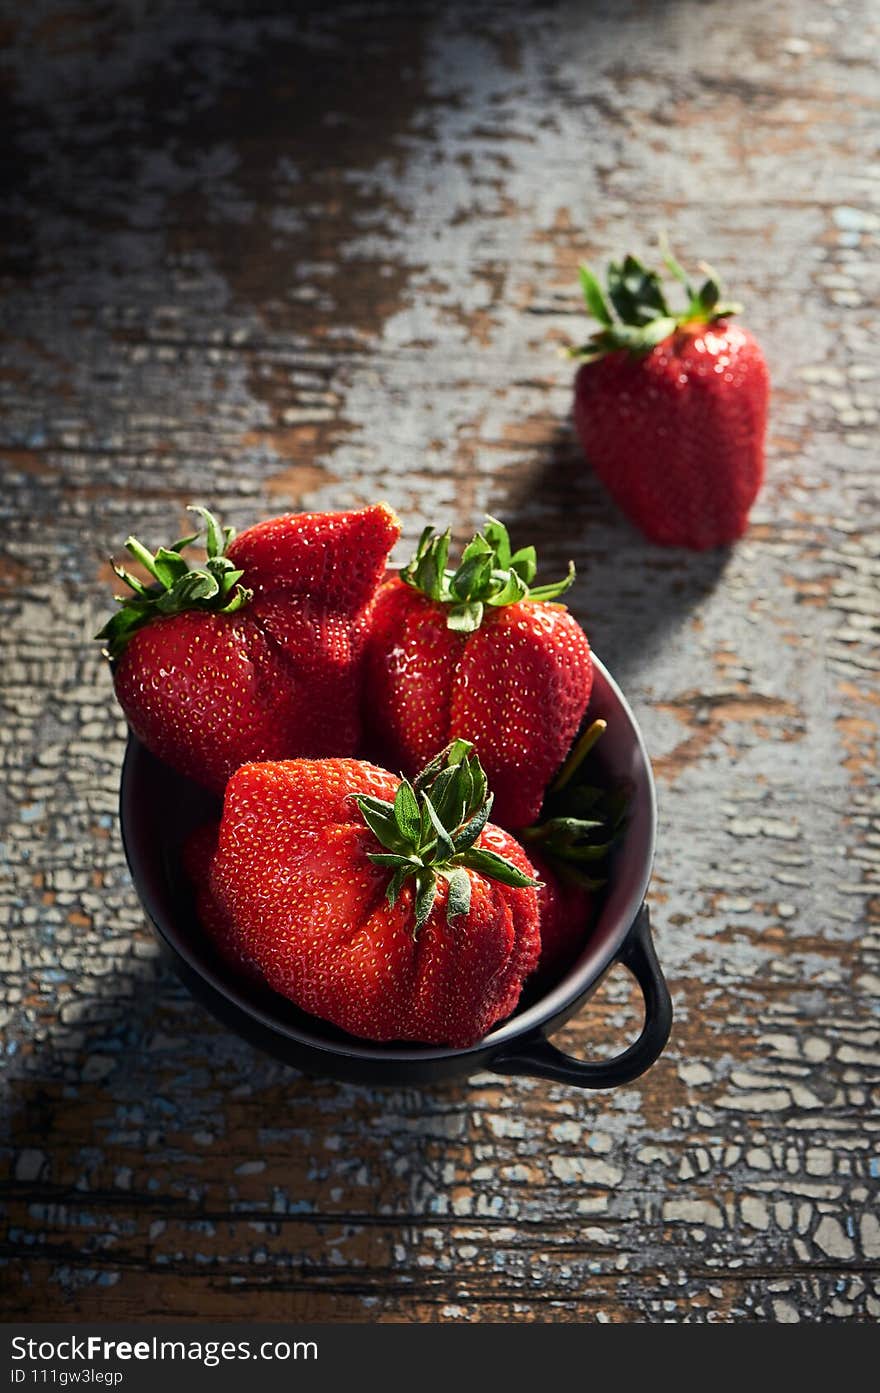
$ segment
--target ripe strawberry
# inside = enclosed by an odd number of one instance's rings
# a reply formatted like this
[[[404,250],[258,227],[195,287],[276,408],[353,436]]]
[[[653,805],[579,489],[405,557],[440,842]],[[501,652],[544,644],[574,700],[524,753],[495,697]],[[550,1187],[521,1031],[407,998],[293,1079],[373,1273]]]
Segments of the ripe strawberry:
[[[183,866],[195,893],[197,917],[214,945],[223,961],[239,975],[256,982],[262,981],[261,975],[250,960],[243,956],[234,937],[232,924],[211,890],[210,879],[211,868],[216,855],[219,833],[219,822],[203,825],[191,834],[183,848]]]
[[[219,794],[233,771],[246,761],[353,752],[360,735],[359,682],[368,608],[400,526],[389,508],[379,504],[358,513],[286,515],[254,526],[236,538],[232,528],[221,529],[208,510],[197,508],[207,527],[207,560],[192,569],[182,555],[196,535],[151,554],[133,537],[125,545],[156,581],[149,590],[119,567],[117,573],[133,592],[100,633],[114,666],[115,692],[134,732],[158,757]]]
[[[467,741],[456,741],[411,784],[362,760],[336,759],[250,764],[238,770],[228,783],[210,889],[239,952],[258,967],[269,985],[305,1010],[352,1033],[373,1040],[407,1040],[466,1047],[514,1009],[525,977],[538,961],[539,939],[536,885],[527,856],[511,836],[486,821],[492,805],[484,774]]]
[[[596,912],[596,893],[588,888],[577,875],[569,876],[550,859],[530,847],[529,858],[540,881],[538,896],[540,924],[541,951],[535,979],[536,985],[548,987],[564,975],[573,964],[586,941]]]
[[[365,719],[376,750],[388,764],[412,775],[455,734],[473,742],[495,793],[495,816],[506,827],[524,826],[537,818],[547,783],[559,767],[587,707],[592,679],[592,664],[586,635],[562,604],[551,603],[573,582],[574,567],[560,583],[532,588],[536,567],[534,547],[512,553],[506,528],[492,517],[465,549],[457,570],[446,569],[450,537],[426,528],[411,564],[379,588],[373,607],[365,671]]]
[[[548,987],[572,966],[587,940],[597,909],[608,860],[625,821],[628,793],[625,787],[606,788],[600,773],[586,759],[606,728],[606,722],[600,719],[592,722],[572,749],[545,800],[542,821],[518,833],[541,882],[538,891],[541,934],[541,953],[534,983],[540,988]]]
[[[651,541],[701,550],[731,543],[745,532],[750,508],[762,484],[769,383],[767,367],[758,344],[746,330],[728,321],[742,307],[721,301],[719,279],[707,266],[705,283],[697,290],[667,251],[665,265],[685,287],[689,304],[678,316],[668,308],[659,277],[631,257],[609,267],[607,299],[591,270],[580,268],[586,306],[603,327],[571,355],[584,361],[575,378],[574,419],[587,459],[625,514]]]

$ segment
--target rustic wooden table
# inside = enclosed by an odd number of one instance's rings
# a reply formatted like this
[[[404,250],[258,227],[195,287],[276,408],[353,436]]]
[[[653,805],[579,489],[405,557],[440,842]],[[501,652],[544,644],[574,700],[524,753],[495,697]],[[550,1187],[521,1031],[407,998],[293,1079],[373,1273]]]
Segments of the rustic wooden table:
[[[876,2],[839,0],[778,3],[429,4],[105,6],[40,0],[4,8],[2,261],[3,761],[5,1156],[4,1308],[8,1317],[633,1321],[866,1320],[880,1313],[878,1158],[880,806],[877,784],[880,525],[875,454],[878,231]],[[678,1011],[669,1051],[640,1082],[605,1095],[486,1075],[437,1091],[382,1091],[311,1081],[261,1057],[206,1017],[162,966],[126,873],[115,815],[124,730],[92,632],[105,615],[113,582],[106,560],[129,532],[164,541],[197,499],[240,527],[275,510],[357,506],[383,497],[406,516],[408,545],[428,518],[469,533],[487,509],[509,520],[517,542],[537,541],[548,576],[573,555],[580,575],[571,604],[634,704],[656,763],[662,824],[652,897],[657,938]],[[630,531],[584,466],[570,426],[571,367],[556,351],[585,332],[575,279],[579,259],[648,248],[660,223],[684,257],[709,256],[748,303],[747,322],[765,345],[775,386],[766,484],[747,537],[729,556],[655,550]],[[581,1052],[612,1053],[639,1027],[636,994],[621,970],[562,1038]]]

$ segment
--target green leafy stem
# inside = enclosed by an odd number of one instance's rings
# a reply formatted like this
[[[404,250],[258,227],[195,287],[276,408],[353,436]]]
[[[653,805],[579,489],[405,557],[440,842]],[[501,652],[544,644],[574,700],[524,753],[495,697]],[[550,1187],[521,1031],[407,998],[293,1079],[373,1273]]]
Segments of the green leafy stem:
[[[471,900],[470,870],[514,888],[535,886],[539,883],[501,855],[476,844],[489,819],[493,798],[488,792],[486,777],[470,741],[455,739],[425,767],[413,782],[403,778],[392,802],[365,794],[353,794],[364,820],[385,850],[368,854],[372,863],[391,869],[386,899],[393,908],[408,881],[414,883],[415,909],[414,935],[418,934],[433,910],[441,878],[448,883],[447,923],[469,912]]]
[[[605,720],[597,719],[590,724],[576,742],[546,796],[541,821],[517,834],[528,849],[531,844],[548,859],[558,873],[590,890],[596,890],[604,885],[608,859],[625,825],[629,801],[629,790],[622,786],[610,789],[595,781],[589,771],[588,757],[607,727]]]
[[[567,574],[561,581],[536,587],[533,583],[537,570],[536,548],[529,546],[513,552],[507,528],[495,518],[487,516],[485,527],[466,546],[456,569],[447,565],[451,539],[450,529],[441,534],[429,526],[423,531],[413,558],[401,572],[401,580],[433,600],[449,607],[446,622],[449,629],[465,633],[475,632],[482,623],[486,607],[501,607],[524,601],[535,602],[553,602],[571,586],[575,576],[574,564],[570,562]]]
[[[660,276],[629,254],[621,263],[612,262],[608,268],[605,289],[590,267],[583,265],[578,269],[582,292],[588,310],[601,326],[583,345],[567,350],[570,357],[590,361],[622,348],[638,355],[649,351],[683,326],[708,323],[741,312],[742,305],[722,299],[722,284],[716,272],[705,262],[699,266],[705,278],[699,285],[694,284],[672,253],[664,236],[661,240],[661,254],[667,270],[683,287],[688,301],[683,310],[676,312],[668,304]]]
[[[105,650],[110,660],[118,658],[134,633],[153,619],[194,609],[229,614],[241,609],[252,597],[253,592],[239,583],[243,574],[225,554],[236,532],[232,527],[221,527],[214,515],[205,507],[193,506],[187,510],[201,516],[206,532],[206,559],[200,566],[191,566],[181,553],[198,540],[201,530],[153,553],[131,535],[124,546],[134,559],[140,563],[152,578],[152,584],[147,586],[120,566],[112,564],[116,575],[128,586],[131,593],[115,596],[120,608],[94,637],[105,643]]]

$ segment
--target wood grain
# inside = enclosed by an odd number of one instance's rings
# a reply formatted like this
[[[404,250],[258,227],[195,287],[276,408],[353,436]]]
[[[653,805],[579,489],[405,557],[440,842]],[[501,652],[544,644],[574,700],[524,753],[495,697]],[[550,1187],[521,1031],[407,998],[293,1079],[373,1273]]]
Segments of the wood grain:
[[[877,5],[872,0],[580,5],[421,4],[72,6],[37,0],[4,19],[0,390],[3,830],[4,1308],[8,1319],[187,1318],[625,1321],[867,1320],[879,1315],[880,801],[877,784],[880,530],[874,439],[880,190],[875,177]],[[156,543],[175,531],[190,500],[209,502],[236,526],[287,508],[347,507],[380,498],[406,516],[408,546],[428,518],[468,534],[488,508],[538,546],[548,576],[572,555],[580,573],[571,604],[633,703],[657,766],[662,822],[652,899],[659,947],[678,1016],[669,1050],[644,1080],[606,1096],[486,1075],[446,1091],[377,1091],[309,1080],[260,1057],[205,1017],[159,964],[125,870],[114,813],[124,730],[96,644],[111,590],[107,558],[131,530]],[[699,556],[650,548],[618,516],[583,463],[570,426],[571,369],[557,351],[585,331],[575,286],[578,260],[647,249],[661,222],[682,256],[721,267],[768,354],[774,385],[767,482],[747,537],[731,554]],[[613,1053],[639,1026],[628,979],[615,975],[563,1039],[584,1054]]]

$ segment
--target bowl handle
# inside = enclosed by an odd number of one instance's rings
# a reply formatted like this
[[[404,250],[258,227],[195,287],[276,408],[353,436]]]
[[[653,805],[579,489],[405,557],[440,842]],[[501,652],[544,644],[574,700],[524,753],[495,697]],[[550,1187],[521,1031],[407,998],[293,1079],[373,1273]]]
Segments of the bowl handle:
[[[594,1089],[609,1088],[632,1081],[646,1071],[657,1059],[669,1039],[673,1015],[670,994],[656,955],[650,931],[648,906],[643,904],[614,962],[622,962],[632,972],[642,991],[645,1007],[645,1022],[639,1038],[616,1058],[592,1062],[579,1060],[554,1047],[541,1031],[491,1060],[489,1068],[500,1073],[541,1077],[576,1087]]]

